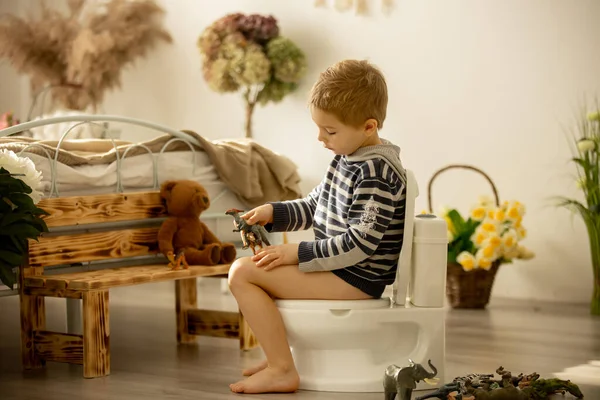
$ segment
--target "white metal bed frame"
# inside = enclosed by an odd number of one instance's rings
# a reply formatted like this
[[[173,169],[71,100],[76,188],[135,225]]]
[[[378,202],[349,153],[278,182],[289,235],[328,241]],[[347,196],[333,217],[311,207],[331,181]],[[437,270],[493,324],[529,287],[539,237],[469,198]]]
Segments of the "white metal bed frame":
[[[73,115],[44,118],[22,123],[11,127],[0,130],[0,137],[6,137],[27,131],[33,128],[65,122],[77,122],[61,135],[57,145],[54,158],[52,158],[46,149],[41,145],[34,143],[25,146],[18,154],[19,155],[34,147],[41,148],[49,161],[51,173],[51,186],[50,193],[44,197],[60,197],[57,182],[57,167],[59,150],[63,142],[72,130],[79,126],[87,124],[95,125],[103,129],[105,133],[104,138],[111,140],[116,153],[117,175],[116,193],[123,193],[124,189],[121,179],[121,164],[131,149],[138,147],[145,149],[152,158],[153,172],[153,187],[144,189],[159,190],[159,179],[158,174],[160,158],[168,146],[177,141],[187,143],[193,155],[193,173],[196,167],[196,151],[193,146],[201,147],[201,143],[194,137],[184,132],[170,128],[170,127],[145,120],[116,115],[88,114]],[[141,143],[134,143],[127,147],[120,157],[114,138],[110,137],[107,125],[99,122],[116,122],[140,126],[171,135],[173,138],[167,141],[158,153],[153,153],[148,147]],[[67,299],[67,332],[72,333],[80,333],[81,327],[81,305],[78,300]],[[223,213],[202,213],[202,220],[208,220],[231,218]],[[9,288],[0,291],[0,297],[18,295],[18,288],[14,289]],[[227,188],[210,200],[214,203],[231,190]],[[72,271],[86,267],[69,266],[60,268],[63,274],[65,269]],[[218,224],[214,234],[219,237]],[[275,238],[274,243],[281,241]]]

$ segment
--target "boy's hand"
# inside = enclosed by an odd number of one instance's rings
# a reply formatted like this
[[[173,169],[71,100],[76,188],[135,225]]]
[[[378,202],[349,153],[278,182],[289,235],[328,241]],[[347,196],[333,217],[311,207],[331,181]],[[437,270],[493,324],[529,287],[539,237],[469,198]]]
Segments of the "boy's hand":
[[[264,226],[268,223],[273,223],[273,206],[269,204],[265,204],[255,208],[240,216],[242,219],[246,220],[248,224],[252,225],[259,224]]]
[[[290,244],[285,244],[267,247],[252,257],[252,261],[256,262],[257,267],[261,267],[267,271],[282,265],[298,265],[298,249],[299,245],[294,243]]]

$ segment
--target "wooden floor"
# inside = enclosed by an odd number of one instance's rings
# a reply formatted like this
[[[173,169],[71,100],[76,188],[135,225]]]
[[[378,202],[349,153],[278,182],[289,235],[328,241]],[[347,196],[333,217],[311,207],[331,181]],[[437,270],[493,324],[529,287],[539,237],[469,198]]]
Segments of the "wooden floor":
[[[248,397],[256,399],[286,399],[290,398],[323,400],[346,399],[382,400],[382,393],[350,393],[298,392],[294,394],[254,395],[237,395],[229,392],[228,384],[240,378],[240,370],[263,358],[260,349],[241,354],[234,339],[199,338],[197,345],[177,347],[175,340],[175,327],[173,282],[118,289],[111,291],[111,338],[112,358],[111,375],[106,378],[87,380],[82,378],[82,367],[51,363],[44,369],[26,373],[20,371],[18,299],[14,297],[0,298],[0,399],[59,400],[76,397],[88,400],[123,399],[129,400],[172,399],[215,400]],[[500,364],[514,372],[537,372],[546,377],[553,373],[594,360],[600,360],[600,318],[590,317],[586,306],[573,306],[493,301],[486,311],[467,311],[447,310],[447,377],[474,372],[492,373]],[[232,296],[219,294],[217,280],[200,281],[199,301],[219,309],[236,310]],[[63,300],[51,299],[47,301],[47,330],[65,330],[65,306]],[[600,386],[580,385],[587,399],[600,399]]]

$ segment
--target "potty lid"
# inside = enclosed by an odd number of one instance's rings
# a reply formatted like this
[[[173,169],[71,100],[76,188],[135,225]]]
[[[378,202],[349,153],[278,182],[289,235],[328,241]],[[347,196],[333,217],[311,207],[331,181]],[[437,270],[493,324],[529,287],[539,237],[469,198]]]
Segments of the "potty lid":
[[[381,298],[379,299],[351,300],[285,300],[279,299],[275,301],[278,308],[294,309],[315,310],[324,309],[335,310],[350,309],[354,310],[365,309],[374,309],[390,307],[391,303],[390,298]]]

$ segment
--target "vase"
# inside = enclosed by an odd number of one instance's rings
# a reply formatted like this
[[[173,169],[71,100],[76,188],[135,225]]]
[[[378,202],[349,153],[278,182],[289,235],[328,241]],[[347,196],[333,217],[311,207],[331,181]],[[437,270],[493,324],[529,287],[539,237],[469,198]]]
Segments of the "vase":
[[[586,223],[589,238],[593,273],[593,291],[590,306],[590,313],[593,315],[600,316],[600,221],[593,220]]]

